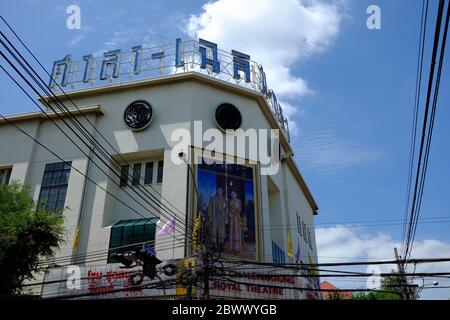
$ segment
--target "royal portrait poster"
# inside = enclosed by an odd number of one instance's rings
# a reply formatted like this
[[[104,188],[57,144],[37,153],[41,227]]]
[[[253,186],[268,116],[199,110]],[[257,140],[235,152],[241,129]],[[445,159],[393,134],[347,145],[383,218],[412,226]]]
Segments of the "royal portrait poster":
[[[198,177],[198,185],[199,199],[198,208],[206,227],[206,246],[212,250],[220,252],[224,254],[245,259],[256,260],[256,229],[254,179],[253,167],[236,164],[209,164],[203,163],[198,165],[197,171]]]

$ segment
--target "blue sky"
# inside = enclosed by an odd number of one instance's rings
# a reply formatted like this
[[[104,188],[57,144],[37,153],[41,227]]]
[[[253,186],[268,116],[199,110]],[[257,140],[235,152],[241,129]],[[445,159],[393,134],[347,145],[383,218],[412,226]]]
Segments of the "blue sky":
[[[230,5],[230,0],[211,1],[210,7],[203,7],[206,1],[146,1],[142,0],[122,1],[25,1],[13,6],[1,1],[0,11],[49,70],[54,60],[59,59],[70,53],[79,58],[86,54],[117,48],[128,49],[137,44],[151,45],[173,43],[176,37],[188,39],[199,35],[217,43],[223,49],[243,50],[274,73],[269,82],[286,106],[294,132],[292,142],[298,164],[320,207],[317,219],[320,261],[335,261],[339,257],[358,259],[393,258],[392,247],[401,241],[402,225],[359,227],[344,225],[325,229],[323,223],[340,224],[351,221],[399,219],[393,223],[401,223],[404,213],[415,82],[421,4],[420,0],[359,0],[311,1],[314,11],[305,10],[290,0],[275,6],[273,1],[263,1],[260,10],[248,10],[254,3],[240,4],[241,11]],[[449,84],[450,66],[447,62],[444,67],[421,218],[450,217],[449,171],[450,153],[446,137],[450,136]],[[450,222],[419,224],[416,240],[418,249],[412,253],[415,258],[450,256]],[[2,102],[1,113],[6,114],[36,110],[2,74],[0,78]],[[381,7],[382,30],[368,30],[366,26],[366,8],[373,3]],[[77,3],[81,9],[81,30],[67,30],[65,7]],[[449,289],[424,293],[424,297],[449,298]],[[431,1],[430,18],[434,23],[437,1]],[[430,59],[428,54],[425,58],[426,76]],[[429,32],[427,46],[429,52],[431,36]],[[300,13],[298,19],[289,12]],[[331,242],[320,239],[340,239]]]

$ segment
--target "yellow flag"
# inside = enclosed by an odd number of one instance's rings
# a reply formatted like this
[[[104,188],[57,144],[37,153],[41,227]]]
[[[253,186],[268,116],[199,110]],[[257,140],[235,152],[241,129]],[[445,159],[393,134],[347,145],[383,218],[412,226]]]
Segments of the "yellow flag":
[[[200,245],[200,236],[201,220],[199,216],[195,221],[194,223],[192,235],[192,249],[195,250],[199,249]]]
[[[80,231],[80,225],[78,225],[76,230],[75,233],[73,241],[73,248],[76,249],[78,248],[79,239]]]
[[[195,258],[189,258],[181,259],[177,261],[177,271],[176,276],[177,280],[176,289],[176,296],[184,296],[191,295],[187,298],[192,298],[195,294],[196,289],[194,280],[195,270],[195,266],[196,262]]]
[[[316,276],[318,273],[316,267],[310,267],[310,272],[312,276]],[[310,265],[314,265],[314,264],[313,260],[312,260],[310,255],[308,253],[308,260]]]
[[[293,257],[293,251],[292,238],[290,230],[289,229],[287,238],[288,246],[288,255],[289,257]]]

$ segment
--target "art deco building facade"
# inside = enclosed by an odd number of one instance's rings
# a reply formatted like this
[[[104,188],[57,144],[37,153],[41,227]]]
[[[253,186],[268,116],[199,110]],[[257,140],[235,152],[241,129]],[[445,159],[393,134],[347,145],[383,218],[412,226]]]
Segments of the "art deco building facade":
[[[83,278],[119,270],[116,255],[138,248],[147,243],[162,261],[177,260],[192,256],[195,250],[192,240],[195,222],[199,219],[206,225],[205,238],[207,245],[231,261],[291,263],[318,263],[313,220],[318,208],[295,162],[285,118],[273,92],[267,89],[263,69],[240,52],[223,53],[213,43],[202,40],[182,42],[178,39],[174,48],[144,49],[136,47],[129,52],[105,53],[105,57],[77,62],[66,58],[54,64],[52,86],[57,98],[43,97],[38,100],[47,115],[40,111],[6,116],[7,120],[0,120],[0,183],[15,182],[31,186],[31,196],[51,210],[64,216],[67,240],[56,253],[53,267],[45,276],[45,280],[63,279],[58,283],[41,287],[43,296],[70,294],[63,280],[68,277],[63,269],[69,265],[81,265]],[[250,139],[249,131],[254,130],[259,134],[265,130],[278,129],[279,158],[272,171],[249,151],[255,141],[246,143],[244,148],[236,147],[234,154],[228,150],[211,152],[212,137],[208,137],[207,129],[218,129],[225,145],[230,137],[223,129],[238,129],[231,139]],[[283,298],[314,298],[313,291],[287,290],[281,293],[263,286],[266,280],[248,276],[245,289],[233,287],[225,281],[211,282],[211,290],[216,296]],[[299,288],[317,288],[319,280],[309,273],[299,278],[298,273],[289,279],[270,279]],[[90,281],[74,292],[91,293],[107,290]],[[259,138],[258,147],[269,145],[271,159],[275,157],[272,141],[264,136],[264,144]],[[184,133],[189,133],[191,140],[184,149],[179,146]],[[154,292],[141,291],[140,295],[160,295],[155,288]],[[215,163],[207,160],[218,158],[226,161]],[[70,113],[59,110],[60,106],[68,107]],[[118,297],[133,297],[133,294],[122,295]]]

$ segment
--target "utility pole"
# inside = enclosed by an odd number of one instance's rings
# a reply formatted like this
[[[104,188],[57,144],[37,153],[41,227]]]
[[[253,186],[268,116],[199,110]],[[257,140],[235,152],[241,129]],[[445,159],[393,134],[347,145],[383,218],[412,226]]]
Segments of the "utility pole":
[[[199,217],[201,220],[201,225],[199,235],[199,239],[194,239],[193,243],[199,241],[200,245],[198,257],[202,264],[200,271],[197,272],[196,277],[203,278],[203,299],[208,300],[210,299],[209,288],[210,269],[209,252],[208,245],[206,239],[207,231],[205,218],[201,212],[198,208],[202,205],[200,196],[195,181],[195,177],[189,161],[190,157],[186,158],[186,154],[184,152],[180,152],[177,156],[181,159],[186,163],[187,167],[187,180],[189,183],[189,172],[191,175],[194,189],[196,194],[197,200],[197,211],[201,213],[199,213]],[[188,290],[188,297],[192,296],[192,284],[190,284]],[[191,149],[190,151],[191,153],[193,148]],[[186,215],[187,218],[187,212]]]
[[[210,299],[209,286],[210,269],[209,266],[208,252],[209,251],[205,250],[203,256],[203,262],[202,260],[203,266],[203,287],[204,285],[203,298],[204,300],[208,300]]]
[[[201,240],[201,248],[200,250],[202,267],[201,270],[201,276],[203,279],[203,300],[210,300],[209,285],[210,271],[209,250],[207,240],[207,228],[206,224],[205,217],[201,217],[202,221],[201,228],[202,239]]]
[[[407,278],[406,280],[404,265],[401,260],[398,254],[398,251],[396,247],[394,247],[394,253],[396,261],[397,261],[398,273],[400,281],[400,287],[402,300],[411,300],[410,298],[409,291],[407,287]]]

